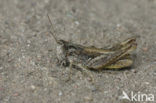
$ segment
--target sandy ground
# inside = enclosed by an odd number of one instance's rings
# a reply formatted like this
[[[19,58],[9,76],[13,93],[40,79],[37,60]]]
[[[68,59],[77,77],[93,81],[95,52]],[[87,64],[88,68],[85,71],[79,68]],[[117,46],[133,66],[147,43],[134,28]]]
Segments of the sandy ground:
[[[132,91],[138,96],[140,94],[149,94],[156,95],[156,0],[0,0],[0,103],[135,103],[128,100],[119,99],[119,98],[124,90],[130,97]],[[136,35],[140,36],[137,41],[138,43],[138,47],[134,54],[134,64],[131,69],[127,70],[114,71],[110,71],[92,72],[95,81],[94,83],[79,70],[73,68],[72,73],[73,74],[70,81],[66,81],[69,74],[69,67],[61,67],[57,65],[56,54],[56,44],[53,38],[49,35],[50,25],[46,14],[49,14],[53,22],[56,33],[58,38],[70,41],[88,46],[93,45],[99,47],[103,47],[108,45],[112,45],[129,37]],[[149,103],[144,101],[139,102],[142,103]],[[156,96],[154,101],[156,102]]]

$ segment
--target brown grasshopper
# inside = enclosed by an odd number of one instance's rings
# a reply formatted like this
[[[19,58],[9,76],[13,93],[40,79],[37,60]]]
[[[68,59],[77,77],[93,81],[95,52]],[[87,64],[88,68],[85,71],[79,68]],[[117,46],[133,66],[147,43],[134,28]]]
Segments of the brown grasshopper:
[[[129,38],[126,40],[107,49],[101,48],[97,48],[93,46],[84,46],[63,40],[62,39],[58,40],[56,37],[55,31],[54,31],[52,23],[49,16],[48,17],[49,21],[50,21],[53,32],[50,31],[57,44],[57,57],[61,64],[66,65],[70,65],[70,67],[75,66],[81,68],[97,70],[106,69],[120,69],[124,68],[129,67],[133,64],[133,59],[132,61],[130,53],[136,49],[137,45],[136,41],[136,37]]]

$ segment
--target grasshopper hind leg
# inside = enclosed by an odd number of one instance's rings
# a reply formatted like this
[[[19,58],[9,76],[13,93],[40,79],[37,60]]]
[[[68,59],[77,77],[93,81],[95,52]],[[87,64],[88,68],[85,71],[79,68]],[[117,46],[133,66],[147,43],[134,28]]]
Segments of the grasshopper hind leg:
[[[131,66],[133,63],[133,61],[130,54],[128,54],[126,55],[122,58],[116,62],[108,66],[106,66],[106,69],[121,69],[131,67]]]
[[[130,67],[133,63],[134,62],[130,59],[123,59],[121,60],[120,60],[115,63],[105,67],[107,69],[115,69],[113,70],[117,69],[120,69]]]

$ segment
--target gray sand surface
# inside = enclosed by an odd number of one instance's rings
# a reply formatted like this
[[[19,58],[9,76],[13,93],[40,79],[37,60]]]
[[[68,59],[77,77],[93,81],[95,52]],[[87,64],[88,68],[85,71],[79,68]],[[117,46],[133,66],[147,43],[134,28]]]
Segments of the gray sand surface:
[[[155,96],[155,103],[156,101],[156,0],[0,0],[0,103],[134,103],[135,101],[124,100],[119,98],[123,93],[124,90],[130,97],[132,91],[136,95],[143,94],[151,94]],[[55,31],[58,38],[70,41],[87,46],[93,45],[97,47],[102,47],[114,44],[124,40],[129,37],[137,35],[141,37],[137,41],[138,45],[137,49],[134,53],[134,63],[131,69],[117,71],[105,70],[98,72],[91,71],[94,78],[94,83],[78,69],[72,68],[72,80],[66,81],[69,75],[69,68],[57,65],[56,48],[56,43],[49,33],[51,29],[47,16],[48,13],[53,22]],[[144,101],[136,102],[138,103],[153,103]]]

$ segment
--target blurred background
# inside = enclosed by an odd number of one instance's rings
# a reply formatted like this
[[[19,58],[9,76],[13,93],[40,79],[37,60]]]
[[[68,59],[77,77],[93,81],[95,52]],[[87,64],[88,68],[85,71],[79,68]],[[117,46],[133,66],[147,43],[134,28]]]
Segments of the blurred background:
[[[155,53],[156,49],[156,0],[0,0],[0,103],[74,103],[109,103],[107,102],[116,103],[127,103],[131,101],[118,99],[124,90],[128,95],[132,90],[136,93],[140,92],[143,93],[156,95],[155,81],[156,79],[156,57]],[[57,65],[56,54],[56,43],[49,33],[51,29],[47,14],[49,15],[52,21],[58,38],[88,46],[93,45],[97,47],[102,47],[114,44],[136,35],[140,36],[137,41],[139,46],[135,52],[134,64],[130,70],[110,71],[92,72],[96,83],[92,83],[88,77],[83,75],[81,71],[73,68],[72,73],[72,80],[66,81],[69,75],[69,67],[61,67]]]

